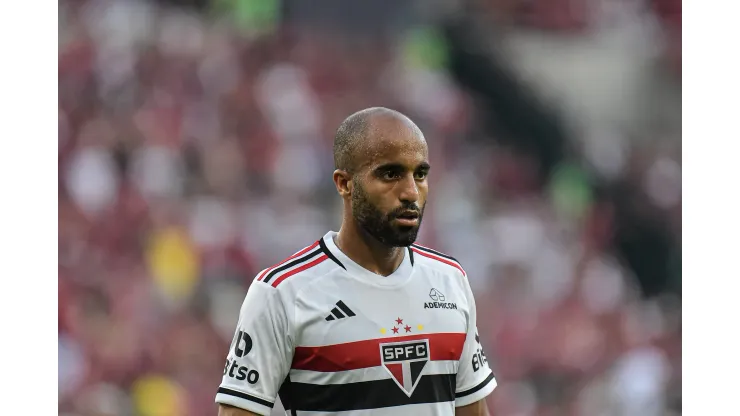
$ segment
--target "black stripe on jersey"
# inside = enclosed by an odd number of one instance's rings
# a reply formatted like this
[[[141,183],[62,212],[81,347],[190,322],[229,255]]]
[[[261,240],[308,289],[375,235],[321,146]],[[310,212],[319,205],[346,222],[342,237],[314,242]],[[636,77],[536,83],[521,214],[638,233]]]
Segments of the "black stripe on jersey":
[[[266,406],[271,408],[275,405],[273,403],[263,399],[241,392],[222,387],[219,386],[218,393],[225,394],[251,401],[261,405]]]
[[[347,306],[344,302],[340,300],[336,304],[344,313],[350,317],[356,316],[355,315],[355,313],[350,309]]]
[[[464,397],[472,394],[482,389],[491,382],[494,378],[494,374],[492,372],[489,376],[476,386],[470,389],[463,391],[459,393],[455,393],[455,397],[458,398]]]
[[[267,283],[276,275],[281,272],[305,262],[321,253],[321,249],[319,247],[313,251],[308,253],[303,256],[298,258],[275,269],[268,273],[262,281],[265,283]]]
[[[278,394],[280,399],[283,406],[286,411],[290,411],[290,416],[297,416],[296,411],[292,402],[292,384],[289,376],[287,376],[280,388]]]
[[[291,403],[296,411],[314,411],[333,412],[383,408],[415,404],[447,402],[454,401],[455,397],[454,393],[456,382],[456,374],[423,375],[410,398],[392,379],[340,384],[321,385],[291,382]]]
[[[461,264],[458,260],[451,256],[442,253],[435,250],[419,246],[415,244],[411,245],[417,249],[437,256],[451,260],[461,265]]]
[[[333,261],[338,265],[344,269],[346,270],[346,268],[334,255],[328,248],[325,243],[323,237],[319,240],[320,249]]]
[[[410,262],[413,267],[414,264],[414,258],[413,251],[410,246],[407,249],[408,251]]]
[[[343,318],[345,318],[345,315],[341,312],[336,307],[331,310],[331,311],[334,315],[335,316],[340,319]]]

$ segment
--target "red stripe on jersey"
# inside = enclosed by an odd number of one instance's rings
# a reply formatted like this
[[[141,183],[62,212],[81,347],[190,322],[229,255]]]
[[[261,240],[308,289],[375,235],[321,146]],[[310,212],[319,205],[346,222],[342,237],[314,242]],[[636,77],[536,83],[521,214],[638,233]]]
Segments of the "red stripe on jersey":
[[[453,261],[443,258],[427,252],[422,251],[412,247],[412,250],[416,253],[423,256],[436,260],[454,267],[461,271],[465,277],[466,273],[461,266]]]
[[[434,333],[373,339],[325,346],[311,347],[296,347],[291,369],[308,370],[322,372],[333,372],[375,367],[382,365],[379,344],[386,343],[429,339],[430,361],[459,360],[461,355],[466,337],[466,333]]]
[[[319,245],[319,241],[317,241],[310,246],[305,248],[286,259],[273,266],[268,268],[261,273],[257,279],[259,282],[272,270],[293,259],[306,253],[312,249]]]
[[[429,250],[435,250],[431,248],[415,242],[415,243],[412,244],[419,247],[425,248]],[[440,250],[436,250],[434,251],[438,251]],[[446,253],[441,253],[444,254]]]
[[[282,275],[271,284],[273,287],[277,287],[282,281],[289,277],[298,273],[314,266],[315,266],[329,258],[325,253],[320,256],[312,261],[294,269],[287,272]]]

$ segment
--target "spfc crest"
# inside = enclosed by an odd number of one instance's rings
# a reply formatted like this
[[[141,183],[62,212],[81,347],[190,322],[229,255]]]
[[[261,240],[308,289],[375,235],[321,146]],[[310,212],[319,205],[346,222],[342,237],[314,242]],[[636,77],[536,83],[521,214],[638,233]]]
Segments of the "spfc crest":
[[[386,343],[380,344],[381,361],[383,365],[398,385],[410,398],[421,377],[424,368],[429,359],[429,340],[424,340]]]

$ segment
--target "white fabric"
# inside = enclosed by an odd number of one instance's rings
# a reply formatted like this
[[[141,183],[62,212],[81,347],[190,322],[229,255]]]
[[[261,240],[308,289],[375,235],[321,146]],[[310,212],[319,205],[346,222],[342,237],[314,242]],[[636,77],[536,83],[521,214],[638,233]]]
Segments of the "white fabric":
[[[329,232],[323,238],[325,249],[319,244],[309,246],[294,258],[261,272],[252,284],[244,301],[216,402],[228,404],[261,414],[268,414],[286,380],[290,380],[290,388],[332,392],[347,392],[346,388],[358,384],[372,398],[372,389],[383,382],[394,401],[376,406],[373,398],[349,404],[360,409],[330,409],[314,408],[301,410],[301,398],[296,406],[298,414],[332,414],[353,416],[378,414],[389,415],[400,414],[453,415],[455,406],[463,406],[485,398],[497,385],[477,339],[475,304],[470,286],[459,264],[421,247],[415,248],[411,256],[406,249],[403,263],[389,276],[379,276],[363,268],[344,255],[334,243],[335,232]],[[427,346],[428,355],[420,373],[410,381],[410,361],[404,361],[403,383],[398,382],[383,361],[383,345],[410,338]],[[440,395],[428,392],[441,388],[436,380],[446,376],[455,383],[454,393],[450,381],[443,393],[449,400],[439,400]],[[315,348],[340,352],[325,359],[325,367],[315,367],[319,354]],[[339,318],[332,311],[339,301],[354,314],[342,313]],[[283,403],[289,409],[291,396],[281,396]],[[437,397],[427,400],[437,403],[419,403],[428,397]],[[381,400],[388,400],[388,393]]]

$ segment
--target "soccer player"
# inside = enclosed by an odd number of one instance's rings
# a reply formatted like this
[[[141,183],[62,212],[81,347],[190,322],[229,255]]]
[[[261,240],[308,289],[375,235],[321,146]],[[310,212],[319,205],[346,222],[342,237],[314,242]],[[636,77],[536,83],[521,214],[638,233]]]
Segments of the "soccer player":
[[[278,395],[288,415],[489,415],[484,399],[497,385],[478,339],[475,301],[463,267],[452,257],[414,243],[422,221],[428,190],[428,146],[420,129],[404,115],[386,108],[371,108],[350,115],[340,126],[334,139],[334,184],[344,203],[342,224],[338,232],[332,231],[280,263],[258,273],[244,300],[216,398],[221,416],[269,415]]]

